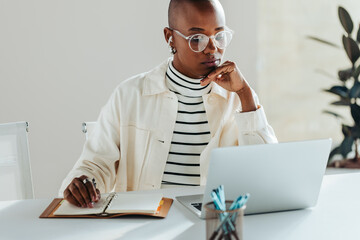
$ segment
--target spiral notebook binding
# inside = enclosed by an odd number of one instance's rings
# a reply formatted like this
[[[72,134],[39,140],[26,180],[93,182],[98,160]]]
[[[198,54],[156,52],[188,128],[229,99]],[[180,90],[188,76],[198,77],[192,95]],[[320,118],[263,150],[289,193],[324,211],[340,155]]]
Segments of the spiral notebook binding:
[[[102,213],[99,214],[99,216],[106,216],[110,214],[106,213],[106,210],[111,206],[112,200],[117,198],[117,196],[116,192],[111,192],[113,193],[110,193],[107,197],[105,201],[106,204]]]
[[[114,200],[119,196],[114,192],[112,193],[108,196],[109,198],[111,194],[111,199],[109,199],[109,202],[107,198],[108,203],[105,210],[111,206],[113,200]]]

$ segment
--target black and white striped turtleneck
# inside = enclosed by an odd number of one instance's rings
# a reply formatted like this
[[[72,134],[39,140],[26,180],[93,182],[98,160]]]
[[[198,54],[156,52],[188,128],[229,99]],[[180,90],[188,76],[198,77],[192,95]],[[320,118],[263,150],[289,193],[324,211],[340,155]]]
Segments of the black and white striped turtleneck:
[[[178,99],[178,112],[169,153],[164,172],[161,188],[188,185],[192,186],[200,185],[200,154],[209,142],[211,137],[202,96],[210,92],[211,87],[210,84],[206,86],[200,86],[200,79],[193,79],[186,76],[177,71],[170,62],[166,74],[166,83],[169,90],[175,93]]]

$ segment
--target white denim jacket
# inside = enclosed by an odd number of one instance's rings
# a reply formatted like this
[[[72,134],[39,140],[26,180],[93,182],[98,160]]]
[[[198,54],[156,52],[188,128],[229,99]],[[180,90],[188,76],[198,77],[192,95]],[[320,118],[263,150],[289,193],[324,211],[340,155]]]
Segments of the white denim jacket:
[[[165,75],[170,59],[150,71],[137,75],[122,82],[115,90],[107,103],[102,109],[95,128],[84,145],[83,151],[78,161],[63,182],[59,193],[61,195],[73,178],[85,175],[96,179],[97,185],[101,192],[118,191],[130,191],[160,188],[166,162],[168,155],[177,113],[178,103],[176,95],[167,89]],[[277,139],[271,127],[268,123],[262,106],[260,106],[256,95],[253,91],[254,101],[258,106],[257,111],[241,113],[241,102],[236,93],[229,92],[213,82],[211,93],[202,96],[211,133],[211,140],[201,154],[200,159],[200,168],[201,184],[205,185],[210,153],[213,148],[229,146],[266,143],[276,143]]]

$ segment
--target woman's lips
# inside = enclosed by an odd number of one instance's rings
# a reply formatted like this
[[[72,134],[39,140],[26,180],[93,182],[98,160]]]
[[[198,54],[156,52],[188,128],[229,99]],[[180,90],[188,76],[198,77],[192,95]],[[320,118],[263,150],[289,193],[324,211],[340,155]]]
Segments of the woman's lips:
[[[211,60],[201,63],[208,67],[214,67],[218,65],[219,63],[219,59],[213,59],[215,60]]]

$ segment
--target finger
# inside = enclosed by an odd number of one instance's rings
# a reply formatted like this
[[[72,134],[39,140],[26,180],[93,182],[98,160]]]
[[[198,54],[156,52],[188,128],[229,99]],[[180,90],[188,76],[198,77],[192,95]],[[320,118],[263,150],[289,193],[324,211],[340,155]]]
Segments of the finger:
[[[64,192],[64,198],[69,202],[74,205],[79,206],[77,207],[81,207],[81,205],[75,198],[71,193],[69,189],[66,189]]]
[[[89,203],[92,202],[89,192],[86,185],[87,184],[89,183],[84,184],[79,178],[78,181],[75,181],[75,184],[79,190],[80,193],[85,202],[85,203],[87,207]]]
[[[81,207],[81,205],[74,197],[71,193],[69,189],[67,189],[69,188],[65,189],[64,194],[64,199],[71,203],[71,204],[75,205],[79,207]]]
[[[84,197],[83,199],[82,195],[79,190],[75,183],[77,181],[73,181],[69,188],[69,189],[71,193],[74,197],[80,204],[82,207],[86,207],[86,203]]]
[[[74,196],[70,193],[69,198],[68,196],[68,200],[70,203],[74,203],[75,202],[78,207],[81,207],[80,203],[77,202]]]
[[[209,83],[213,80],[207,77],[206,77],[200,81],[200,85],[203,86],[205,86],[209,84]]]
[[[95,202],[96,201],[97,195],[95,187],[93,183],[89,181],[88,180],[85,184],[86,187],[90,198],[91,202]]]
[[[91,202],[87,203],[87,207],[92,208],[94,207],[94,205],[96,197],[96,191],[94,186],[92,182],[88,181],[86,181],[84,185],[87,190],[88,194],[87,196],[89,196],[90,200],[90,201]]]
[[[231,68],[232,67],[226,66],[221,70],[223,71],[219,71],[213,75],[213,73],[210,73],[208,76],[211,74],[211,77],[207,77],[202,80],[201,80],[200,84],[203,86],[207,85],[208,84],[212,81],[218,82],[219,80],[223,80],[225,79],[227,74],[228,74],[232,71]]]
[[[200,81],[200,85],[202,86],[206,86],[207,85],[212,81],[214,80],[212,76],[214,73],[215,75],[216,76],[215,72],[216,73],[217,72],[219,73],[222,71],[218,69],[220,68],[220,67],[216,69],[211,72],[204,78]]]
[[[208,76],[202,80],[201,80],[200,84],[203,86],[204,86],[208,84],[212,81],[216,80],[216,78],[220,75],[221,75],[220,77],[226,74],[231,73],[234,69],[234,63],[228,61],[223,64],[208,74]]]
[[[89,177],[85,175],[83,175],[79,177],[79,180],[84,184],[87,191],[88,191],[88,195],[86,195],[86,197],[88,196],[90,200],[89,201],[91,202],[87,203],[89,207],[93,207],[93,204],[89,205],[89,204],[94,202],[97,200],[93,200],[97,198],[95,189],[96,187],[96,182],[95,185],[91,182],[89,181],[84,182],[85,179],[89,179]]]
[[[217,83],[224,81],[227,77],[226,78],[226,74],[219,74],[215,79],[214,81]]]
[[[96,189],[97,197],[97,198],[96,202],[100,200],[101,198],[100,190],[98,189]]]
[[[224,65],[220,66],[208,74],[206,78],[209,79],[211,79],[220,74],[223,73],[224,69],[226,66],[222,66]]]
[[[216,77],[217,75],[222,74],[228,73],[232,72],[234,68],[234,64],[231,62],[226,62],[224,63],[220,66],[210,73],[209,73],[207,77],[210,78]]]
[[[76,178],[82,181],[88,178],[88,177],[89,176],[83,175],[78,178]]]

